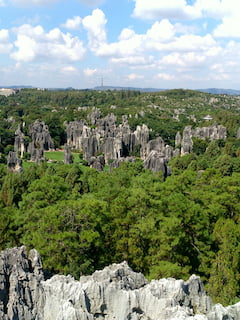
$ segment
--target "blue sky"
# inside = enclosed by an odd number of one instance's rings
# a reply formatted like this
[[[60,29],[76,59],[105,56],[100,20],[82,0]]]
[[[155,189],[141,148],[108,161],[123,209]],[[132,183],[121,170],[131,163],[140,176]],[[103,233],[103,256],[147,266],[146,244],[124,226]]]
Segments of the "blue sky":
[[[193,89],[210,87],[240,89],[240,0],[50,0],[0,0],[0,85],[32,85],[38,87],[59,87],[92,88],[101,84],[102,78],[104,85],[165,88],[188,88]]]

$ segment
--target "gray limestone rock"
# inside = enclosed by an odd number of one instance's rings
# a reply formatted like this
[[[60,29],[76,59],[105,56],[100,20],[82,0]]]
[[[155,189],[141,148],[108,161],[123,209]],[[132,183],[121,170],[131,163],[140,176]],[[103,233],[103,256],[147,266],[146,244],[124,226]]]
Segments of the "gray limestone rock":
[[[182,140],[182,138],[180,132],[177,132],[176,136],[175,137],[175,147],[178,148],[180,147]]]
[[[17,157],[17,152],[14,152],[10,151],[8,155],[7,164],[9,171],[16,172],[21,172],[22,170],[22,160]]]
[[[237,139],[240,139],[240,127],[237,132]]]
[[[71,153],[71,150],[70,145],[69,147],[66,143],[64,146],[64,164],[69,164],[73,163],[73,157]]]
[[[163,176],[166,177],[168,175],[167,162],[166,158],[159,152],[156,150],[152,150],[148,155],[144,162],[144,167],[145,169],[149,169],[153,172],[157,172],[161,171],[163,172]]]
[[[19,153],[21,158],[22,158],[24,153],[26,150],[26,145],[27,145],[24,134],[21,130],[20,126],[18,126],[17,130],[15,132],[14,150],[18,155]]]
[[[54,144],[49,132],[48,127],[45,123],[38,120],[36,120],[30,127],[29,129],[32,141],[28,146],[28,151],[31,155],[31,161],[38,163],[42,160],[45,160],[44,151],[45,150],[55,149],[54,148]]]
[[[49,132],[48,126],[44,123],[44,122],[37,120],[30,126],[29,130],[32,140],[32,141],[34,144],[35,148],[37,148],[45,150],[54,149],[54,144]]]
[[[99,171],[100,172],[102,172],[105,164],[105,160],[103,155],[100,155],[96,157],[91,157],[90,162],[89,160],[89,165],[90,167],[95,169]]]
[[[224,320],[240,320],[240,303],[224,308],[221,304],[214,305],[211,299],[206,293],[199,277],[192,275],[188,281],[178,280],[172,278],[156,280],[148,282],[142,274],[133,272],[126,262],[109,266],[100,271],[96,271],[90,276],[82,276],[78,282],[71,276],[56,275],[44,281],[41,259],[36,250],[31,250],[28,255],[25,246],[18,248],[9,249],[0,253],[0,320],[114,320]]]
[[[192,134],[192,130],[191,126],[186,126],[183,132],[183,135],[181,143],[181,154],[182,156],[186,154],[191,153],[193,148]]]
[[[175,146],[177,147],[181,145],[181,154],[182,156],[186,154],[191,153],[193,148],[193,142],[192,138],[194,137],[200,139],[204,139],[202,140],[208,139],[209,141],[222,139],[225,140],[227,136],[227,131],[225,127],[221,125],[214,124],[211,126],[192,129],[192,127],[190,126],[186,126],[183,132],[183,134],[182,139],[180,133],[177,133],[175,140]]]
[[[26,247],[24,247],[9,249],[0,253],[0,318],[3,320],[38,320],[43,319],[42,314],[44,299],[41,283],[43,279],[43,275],[41,259],[37,251],[35,250],[31,250],[28,257]]]
[[[122,117],[122,123],[118,125],[116,115],[110,114],[103,118],[97,109],[93,109],[95,110],[89,114],[88,118],[92,125],[88,125],[85,120],[75,121],[70,122],[66,127],[67,139],[67,144],[72,147],[82,151],[84,160],[90,162],[91,157],[96,157],[98,153],[103,153],[104,157],[105,163],[109,163],[110,161],[119,159],[123,157],[128,157],[135,150],[136,146],[143,146],[149,141],[149,130],[146,125],[138,126],[134,132],[132,132],[128,123],[127,115]]]
[[[36,147],[35,143],[34,142],[30,142],[28,148],[28,152],[30,153],[31,157],[30,161],[31,160],[33,162],[40,163],[40,161],[44,161],[45,159],[44,149],[40,147]]]

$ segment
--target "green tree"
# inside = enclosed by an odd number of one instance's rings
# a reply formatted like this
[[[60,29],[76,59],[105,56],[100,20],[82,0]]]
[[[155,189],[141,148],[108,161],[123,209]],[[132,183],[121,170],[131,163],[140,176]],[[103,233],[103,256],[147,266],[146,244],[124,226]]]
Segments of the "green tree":
[[[215,258],[212,265],[208,289],[209,292],[216,302],[219,302],[225,305],[229,304],[234,302],[234,298],[238,296],[240,292],[240,274],[239,270],[240,264],[240,229],[239,224],[230,219],[226,219],[220,218],[217,222],[214,229],[214,236],[217,243],[219,249],[216,254]]]

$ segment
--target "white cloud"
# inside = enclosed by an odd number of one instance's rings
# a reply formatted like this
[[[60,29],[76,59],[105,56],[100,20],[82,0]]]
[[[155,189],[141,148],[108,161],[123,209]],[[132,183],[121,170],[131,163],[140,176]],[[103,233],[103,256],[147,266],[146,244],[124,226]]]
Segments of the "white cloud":
[[[0,53],[9,53],[12,48],[12,44],[10,42],[9,35],[9,31],[5,29],[1,29],[0,32]]]
[[[106,0],[80,0],[80,2],[88,6],[93,7],[103,4],[105,1]]]
[[[127,79],[131,81],[141,79],[145,78],[143,77],[145,76],[134,73],[132,73],[128,75],[127,78]]]
[[[181,53],[175,52],[173,53],[165,56],[161,59],[160,64],[165,66],[173,66],[177,68],[185,68],[187,69],[197,67],[204,64],[206,60],[206,55],[202,54],[199,54],[195,52]]]
[[[121,32],[118,38],[120,42],[121,41],[128,40],[134,37],[135,35],[135,34],[134,30],[133,30],[129,28],[124,28]]]
[[[61,26],[68,29],[75,30],[79,29],[81,25],[81,21],[82,21],[81,17],[77,16],[76,16],[71,19],[67,19],[67,21],[63,24]]]
[[[148,41],[165,42],[167,41],[168,42],[174,37],[175,33],[175,29],[173,25],[166,19],[164,19],[159,22],[155,22],[152,26],[147,32],[146,35],[146,39],[147,37]]]
[[[107,36],[105,27],[107,22],[105,15],[102,10],[98,9],[94,9],[96,10],[93,10],[92,15],[86,16],[82,21],[82,23],[88,34],[89,46],[90,49],[95,52],[98,51],[99,47],[100,47],[105,44],[107,40]]]
[[[173,75],[166,73],[159,73],[157,76],[158,78],[163,80],[170,81],[176,80],[176,77]]]
[[[41,26],[33,27],[29,25],[24,25],[13,30],[17,35],[17,39],[14,43],[14,46],[18,49],[11,54],[12,58],[18,61],[43,61],[54,60],[77,61],[81,60],[85,54],[85,50],[81,41],[76,37],[71,36],[69,33],[65,34],[59,29],[57,28],[50,30],[47,34]]]
[[[211,18],[217,20],[221,19],[222,23],[218,26],[214,32],[214,36],[219,37],[240,37],[239,31],[240,23],[240,4],[235,0],[195,0],[192,5],[189,5],[186,0],[137,0],[133,0],[135,3],[135,7],[133,12],[133,16],[139,18],[146,20],[149,19],[154,20],[158,20],[166,18],[176,20],[192,20],[200,18]]]
[[[66,66],[61,68],[61,72],[65,74],[70,74],[77,73],[78,71],[78,69],[73,66]]]
[[[195,19],[201,17],[201,12],[198,8],[194,6],[188,5],[186,0],[147,0],[135,0],[135,6],[133,16],[138,18],[145,19],[158,20],[164,18],[179,20],[188,20]]]
[[[86,68],[88,69],[84,69],[83,71],[85,76],[90,77],[97,73],[98,70],[96,68],[94,69]]]
[[[222,23],[219,25],[217,27],[214,31],[214,33],[213,33],[215,37],[223,37],[240,38],[240,31],[239,33],[240,27],[240,16],[237,14],[230,17],[225,17],[222,19]]]
[[[222,21],[217,27],[214,31],[214,36],[219,37],[236,37],[236,38],[240,37],[239,31],[240,23],[240,5],[238,1],[234,0],[197,0],[195,6],[199,8],[202,12],[203,16],[212,18],[217,19],[221,19]]]
[[[0,7],[5,6],[5,4],[4,0],[0,0]]]
[[[14,5],[21,6],[37,6],[48,5],[52,3],[58,2],[60,0],[10,0]]]
[[[151,56],[147,57],[141,56],[131,56],[127,57],[122,57],[118,58],[112,57],[109,61],[117,65],[127,65],[137,67],[143,67],[144,65],[148,65],[152,63],[153,61],[153,57]]]

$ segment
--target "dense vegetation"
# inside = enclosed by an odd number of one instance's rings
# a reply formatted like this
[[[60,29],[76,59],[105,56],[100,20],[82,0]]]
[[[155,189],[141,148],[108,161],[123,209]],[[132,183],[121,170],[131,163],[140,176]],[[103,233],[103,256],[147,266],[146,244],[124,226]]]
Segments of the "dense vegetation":
[[[50,272],[70,273],[78,278],[82,274],[88,274],[111,263],[126,260],[134,270],[143,272],[148,278],[173,277],[187,278],[192,272],[200,275],[205,282],[208,291],[215,301],[227,304],[240,300],[240,229],[239,225],[240,207],[240,140],[235,137],[240,124],[239,110],[240,102],[239,97],[217,96],[192,91],[174,90],[158,93],[146,93],[122,91],[116,92],[74,91],[40,91],[27,89],[14,96],[0,98],[1,125],[0,129],[2,161],[0,165],[0,249],[23,244],[37,249],[42,256],[45,268]],[[143,168],[141,160],[131,163],[125,163],[117,169],[101,173],[80,164],[64,165],[60,160],[55,164],[43,162],[39,165],[27,162],[23,173],[9,173],[4,160],[8,152],[13,149],[14,131],[19,123],[25,123],[26,134],[30,123],[38,118],[47,123],[57,146],[61,146],[65,140],[64,121],[85,118],[93,106],[100,108],[103,114],[114,113],[121,119],[121,115],[127,114],[132,127],[145,122],[152,130],[152,136],[161,135],[167,143],[174,144],[175,133],[187,125],[198,126],[206,125],[203,115],[209,114],[214,118],[207,125],[217,122],[227,127],[229,138],[225,141],[214,141],[194,140],[194,153],[180,157],[176,157],[171,160],[172,175],[164,180],[161,173],[155,174]]]

